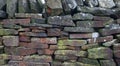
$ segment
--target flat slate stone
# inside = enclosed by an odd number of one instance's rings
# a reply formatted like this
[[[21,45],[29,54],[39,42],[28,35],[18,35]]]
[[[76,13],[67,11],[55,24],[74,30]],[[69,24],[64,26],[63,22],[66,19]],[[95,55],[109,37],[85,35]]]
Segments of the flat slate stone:
[[[72,17],[69,15],[65,15],[67,16],[58,16],[48,17],[48,23],[50,24],[63,26],[75,26],[74,22],[72,21]]]
[[[93,28],[81,27],[64,27],[64,31],[69,32],[94,32],[94,29]]]
[[[77,13],[73,15],[73,20],[92,20],[93,19],[93,15],[88,13]]]
[[[99,5],[104,8],[111,8],[115,6],[115,4],[113,0],[97,0],[99,1]]]

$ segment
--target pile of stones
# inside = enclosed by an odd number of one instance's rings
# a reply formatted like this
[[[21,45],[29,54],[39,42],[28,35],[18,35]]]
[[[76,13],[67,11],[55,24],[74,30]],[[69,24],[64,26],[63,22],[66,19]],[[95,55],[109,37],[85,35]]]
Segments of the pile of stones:
[[[0,66],[120,66],[120,0],[0,0]]]

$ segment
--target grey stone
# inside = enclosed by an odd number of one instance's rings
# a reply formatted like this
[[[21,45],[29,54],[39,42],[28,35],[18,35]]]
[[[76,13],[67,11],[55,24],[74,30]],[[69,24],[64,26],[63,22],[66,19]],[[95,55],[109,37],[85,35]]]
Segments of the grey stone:
[[[101,47],[97,47],[99,48],[88,49],[88,58],[97,59],[111,59],[113,56],[112,50],[109,48]]]
[[[3,8],[5,5],[6,4],[6,0],[0,0],[0,9],[4,9]]]
[[[21,13],[29,12],[28,4],[27,0],[18,0],[18,12]]]
[[[64,27],[64,31],[69,32],[94,32],[94,29],[93,28],[81,27]]]
[[[117,42],[117,39],[114,39],[114,40],[107,42],[103,43],[104,46],[109,47],[113,45]]]
[[[79,58],[78,61],[84,63],[85,64],[90,64],[90,66],[93,66],[91,65],[96,66],[100,66],[99,62],[97,60],[93,59],[83,58]],[[86,66],[88,65],[84,65]]]
[[[113,0],[98,0],[99,2],[99,6],[105,8],[111,8],[115,6],[115,4]]]
[[[76,0],[77,6],[83,6],[84,5],[83,0]]]
[[[75,26],[74,22],[72,21],[72,17],[69,15],[65,15],[67,16],[57,16],[49,17],[48,20],[49,25],[50,24],[63,26]]]
[[[76,0],[62,0],[63,10],[64,8],[65,13],[70,13],[73,8],[74,10],[77,6]]]
[[[98,0],[85,0],[86,5],[89,5],[87,6],[93,7],[98,6]]]
[[[109,9],[98,7],[91,7],[93,8],[89,7],[84,7],[86,6],[82,7],[79,7],[78,5],[77,10],[78,11],[88,13],[90,13],[94,15],[100,15],[98,16],[103,15],[101,16],[105,15],[108,16],[114,13],[115,10]]]
[[[114,2],[115,2],[117,7],[120,7],[120,0],[114,0]]]
[[[93,19],[93,15],[88,13],[78,13],[73,15],[73,20],[92,20]]]
[[[17,0],[7,0],[7,5],[6,9],[9,16],[9,17],[13,17],[15,15],[17,7]]]
[[[37,1],[35,0],[29,0],[30,4],[30,12],[34,13],[38,13],[39,11],[38,12]]]
[[[48,14],[53,15],[58,15],[62,13],[63,11],[61,0],[47,0],[46,3],[46,4],[48,8],[47,7],[48,13]]]
[[[3,12],[5,11],[0,10],[0,19],[7,18],[7,13]]]
[[[116,64],[114,60],[112,59],[108,60],[100,60],[100,62],[101,66],[116,66]]]

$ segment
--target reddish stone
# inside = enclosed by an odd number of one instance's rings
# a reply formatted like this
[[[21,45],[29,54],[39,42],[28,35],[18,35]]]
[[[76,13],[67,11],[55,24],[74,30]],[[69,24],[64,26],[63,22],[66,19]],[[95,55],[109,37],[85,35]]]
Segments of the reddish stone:
[[[50,45],[49,49],[56,50],[54,49],[58,49],[58,46],[56,45]]]
[[[57,38],[53,37],[54,38],[31,38],[31,41],[34,42],[38,42],[44,44],[57,44]]]
[[[20,45],[21,47],[32,48],[37,48],[41,49],[45,48],[43,49],[48,48],[48,45],[46,44],[41,44],[37,42],[27,43],[25,43],[21,42]]]
[[[49,28],[51,29],[47,29],[47,32],[48,36],[60,36],[61,34],[61,30],[57,28]]]
[[[98,21],[107,21],[111,19],[113,18],[108,17],[104,17],[98,16],[94,16],[93,20]]]
[[[2,21],[1,24],[29,24],[30,23],[30,19],[6,19]]]
[[[52,55],[54,52],[54,50],[48,49],[44,49],[42,50],[38,50],[38,54],[39,54],[42,55],[40,54],[48,55]]]
[[[33,54],[36,53],[36,49],[26,48],[22,47],[18,47],[17,49],[16,47],[16,51],[15,54],[18,55],[22,56],[27,55]]]
[[[113,40],[113,36],[107,36],[105,37],[101,37],[90,39],[88,39],[88,43],[92,44],[90,43],[96,43],[105,42],[112,41]]]
[[[30,37],[26,36],[21,36],[23,35],[19,36],[19,41],[22,42],[30,42],[30,40],[31,42]]]

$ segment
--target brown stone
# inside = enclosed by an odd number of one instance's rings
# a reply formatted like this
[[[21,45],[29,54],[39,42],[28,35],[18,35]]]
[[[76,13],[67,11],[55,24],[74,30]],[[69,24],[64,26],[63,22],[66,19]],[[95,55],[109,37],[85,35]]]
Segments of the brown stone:
[[[119,43],[117,44],[113,44],[113,49],[114,51],[119,50],[120,50],[120,44]]]
[[[48,36],[60,36],[62,34],[60,29],[56,28],[49,28],[51,29],[47,29],[47,32]]]
[[[26,36],[19,36],[19,41],[22,42],[30,42],[30,37]]]
[[[115,52],[114,50],[114,57],[119,58],[120,58],[120,50],[116,50]]]

